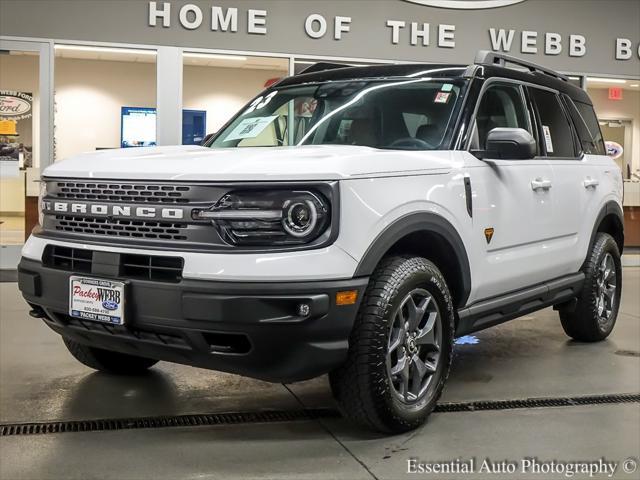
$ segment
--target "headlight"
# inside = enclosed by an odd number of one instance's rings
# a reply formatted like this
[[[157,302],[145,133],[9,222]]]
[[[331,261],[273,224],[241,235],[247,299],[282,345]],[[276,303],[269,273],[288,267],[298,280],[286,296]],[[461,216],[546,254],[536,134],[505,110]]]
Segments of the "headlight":
[[[268,246],[306,244],[314,241],[327,231],[330,221],[331,215],[329,202],[320,193],[308,190],[296,190],[250,191],[231,192],[223,196],[211,209],[194,211],[194,219],[210,219],[216,227],[223,240],[234,245]]]

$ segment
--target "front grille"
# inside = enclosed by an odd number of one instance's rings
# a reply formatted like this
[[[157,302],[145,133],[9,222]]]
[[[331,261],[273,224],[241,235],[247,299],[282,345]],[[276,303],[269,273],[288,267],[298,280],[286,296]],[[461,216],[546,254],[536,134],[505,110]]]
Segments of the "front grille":
[[[184,260],[178,257],[157,256],[134,254],[125,254],[109,253],[117,259],[118,271],[117,278],[147,280],[162,282],[177,283],[182,279]],[[43,264],[49,267],[76,273],[93,273],[93,263],[94,251],[85,249],[52,245],[48,245],[45,249],[43,256]]]
[[[133,238],[139,238],[169,240],[187,240],[186,230],[187,225],[183,223],[173,223],[150,221],[117,219],[113,219],[104,217],[80,217],[64,215],[56,215],[55,230],[63,232],[93,235],[104,235],[116,237]]]
[[[142,203],[189,203],[188,194],[191,188],[190,186],[174,185],[153,185],[126,183],[99,183],[67,182],[55,182],[57,189],[57,198],[94,201],[116,201]]]

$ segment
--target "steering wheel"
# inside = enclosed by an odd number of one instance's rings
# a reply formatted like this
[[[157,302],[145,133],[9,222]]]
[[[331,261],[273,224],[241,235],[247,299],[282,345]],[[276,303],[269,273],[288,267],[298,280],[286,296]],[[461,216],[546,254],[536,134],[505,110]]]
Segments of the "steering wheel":
[[[415,147],[416,149],[420,148],[425,149],[434,149],[433,145],[419,138],[408,137],[397,139],[387,146],[392,149],[396,147],[401,148],[406,148]]]

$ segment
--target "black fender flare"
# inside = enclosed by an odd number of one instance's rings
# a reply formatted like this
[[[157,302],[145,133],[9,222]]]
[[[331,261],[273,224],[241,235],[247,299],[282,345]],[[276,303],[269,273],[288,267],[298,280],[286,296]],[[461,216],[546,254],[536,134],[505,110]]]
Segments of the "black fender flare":
[[[416,212],[400,217],[384,229],[375,239],[368,248],[357,267],[353,277],[367,276],[371,275],[382,258],[396,242],[410,234],[422,231],[436,234],[442,237],[452,248],[456,257],[457,264],[459,265],[463,291],[458,306],[465,306],[471,290],[471,275],[468,257],[465,246],[459,234],[453,225],[443,217],[437,214],[429,212]]]
[[[585,259],[585,263],[589,255],[589,252],[594,242],[598,229],[604,218],[610,215],[613,215],[617,217],[620,223],[622,237],[622,241],[619,245],[620,254],[622,254],[624,239],[624,215],[623,211],[618,203],[612,200],[610,200],[603,206],[597,216],[593,226],[587,253]]]

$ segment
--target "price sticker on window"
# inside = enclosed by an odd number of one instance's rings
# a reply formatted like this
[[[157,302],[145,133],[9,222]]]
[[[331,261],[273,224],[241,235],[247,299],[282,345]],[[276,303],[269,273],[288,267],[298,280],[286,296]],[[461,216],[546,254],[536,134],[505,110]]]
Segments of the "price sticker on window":
[[[227,136],[224,141],[239,140],[257,137],[262,131],[278,117],[278,115],[272,115],[274,116],[260,117],[255,117],[243,119]]]
[[[553,147],[552,139],[549,127],[545,125],[542,126],[543,130],[543,131],[546,149],[548,153],[553,153],[554,150]]]

